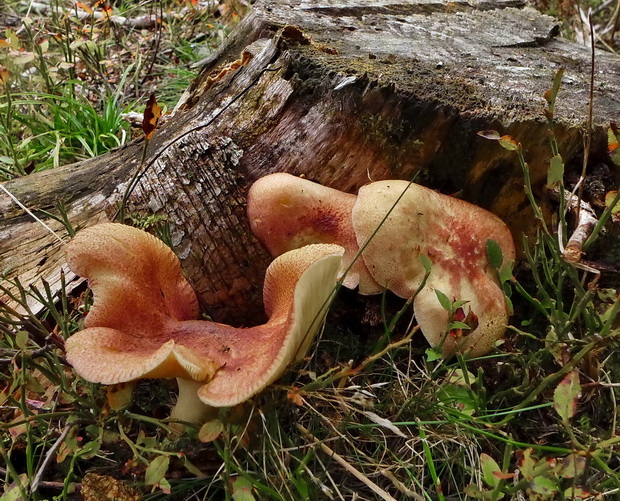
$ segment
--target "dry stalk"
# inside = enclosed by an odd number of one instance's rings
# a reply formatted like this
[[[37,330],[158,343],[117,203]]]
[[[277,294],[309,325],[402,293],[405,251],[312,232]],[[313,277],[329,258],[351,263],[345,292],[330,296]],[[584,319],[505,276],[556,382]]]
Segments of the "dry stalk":
[[[573,192],[564,191],[564,197],[567,205],[567,209],[575,213],[578,219],[574,230],[563,250],[562,254],[565,261],[572,264],[576,264],[580,262],[583,254],[583,247],[587,239],[598,222],[596,215],[590,204],[577,198]],[[550,194],[559,199],[560,193],[558,188],[555,187],[550,190]]]
[[[297,423],[297,429],[307,438],[319,446],[322,451],[328,455],[338,463],[346,470],[363,483],[375,493],[381,497],[381,499],[388,501],[395,501],[397,500],[381,488],[353,466],[341,456],[313,435],[305,428],[301,425]]]

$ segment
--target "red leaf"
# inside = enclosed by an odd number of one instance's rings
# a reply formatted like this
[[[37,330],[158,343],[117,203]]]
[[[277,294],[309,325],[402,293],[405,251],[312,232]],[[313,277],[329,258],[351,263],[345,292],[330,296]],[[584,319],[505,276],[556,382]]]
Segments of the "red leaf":
[[[158,104],[154,94],[151,94],[147,102],[146,107],[144,112],[144,116],[142,126],[144,132],[147,140],[149,140],[157,127],[159,119],[161,115],[161,108]]]

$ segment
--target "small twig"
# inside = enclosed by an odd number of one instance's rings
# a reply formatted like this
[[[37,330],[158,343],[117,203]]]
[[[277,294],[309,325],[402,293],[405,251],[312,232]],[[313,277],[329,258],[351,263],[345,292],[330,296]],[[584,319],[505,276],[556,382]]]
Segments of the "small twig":
[[[64,487],[64,482],[44,481],[40,481],[38,485],[40,488],[49,489],[58,489],[62,490]],[[81,490],[82,484],[80,483],[74,483],[72,484],[76,492],[79,492]],[[0,468],[0,476],[4,476],[7,474],[7,470],[1,467]]]
[[[60,447],[70,432],[78,423],[76,422],[67,423],[61,434],[56,441],[48,451],[38,471],[37,471],[31,484],[31,491],[36,492],[39,487],[41,483],[41,478],[52,460],[56,452]]]
[[[360,372],[367,367],[370,363],[380,359],[386,354],[392,350],[406,344],[410,343],[412,339],[414,334],[419,330],[419,326],[416,326],[410,330],[410,331],[406,336],[399,340],[391,343],[384,348],[380,351],[368,357],[359,365],[351,369],[351,372],[354,373]]]
[[[381,488],[353,466],[341,456],[314,436],[305,428],[301,424],[297,424],[297,429],[305,436],[319,446],[322,451],[328,455],[338,463],[346,470],[363,483],[384,500],[389,501],[396,501],[396,499],[387,492]]]
[[[406,487],[401,481],[397,479],[395,475],[387,469],[383,469],[380,473],[391,481],[398,490],[404,494],[409,498],[413,498],[417,501],[425,501],[425,498]]]
[[[564,260],[569,263],[574,264],[580,263],[582,255],[584,254],[583,247],[587,239],[598,222],[595,212],[588,203],[575,197],[574,190],[572,193],[565,191],[564,196],[567,210],[573,211],[578,219],[576,226],[565,247],[561,249]],[[559,190],[556,186],[548,192],[558,200],[560,196]]]
[[[44,222],[39,218],[29,209],[23,204],[10,192],[4,186],[0,184],[0,189],[6,193],[10,197],[12,201],[22,209],[38,223],[41,225],[64,245],[65,243],[63,239],[53,230]]]
[[[25,352],[25,354],[31,358],[36,358],[41,356],[48,352],[53,348],[52,345],[48,345],[30,352]],[[0,366],[7,365],[11,364],[14,360],[14,356],[9,358],[0,358]],[[17,350],[14,350],[15,354],[17,354],[21,351]]]
[[[576,227],[568,241],[562,254],[565,261],[572,264],[579,263],[583,254],[583,245],[591,233],[598,221],[594,212],[588,203],[581,200],[577,207],[577,213],[578,219]]]

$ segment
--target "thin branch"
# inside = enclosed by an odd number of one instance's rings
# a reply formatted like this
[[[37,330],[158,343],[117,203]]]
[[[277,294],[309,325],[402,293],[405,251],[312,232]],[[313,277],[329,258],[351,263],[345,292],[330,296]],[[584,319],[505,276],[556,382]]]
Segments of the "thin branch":
[[[44,222],[39,218],[29,209],[23,204],[6,188],[0,184],[0,189],[6,193],[11,199],[11,200],[23,210],[38,223],[41,225],[56,238],[57,238],[63,246],[66,242],[53,230]]]
[[[23,353],[27,356],[33,359],[42,356],[53,349],[53,346],[48,344],[39,349],[28,352]],[[11,364],[14,360],[15,355],[20,353],[20,350],[11,350],[16,354],[11,357],[9,358],[0,358],[0,366],[7,365]]]
[[[70,432],[79,423],[75,422],[67,423],[61,434],[55,443],[48,451],[38,471],[37,471],[31,484],[31,491],[36,492],[40,485],[42,477],[53,458],[56,452],[60,447]]]
[[[591,206],[586,202],[580,200],[578,205],[574,198],[570,198],[568,203],[573,205],[578,217],[576,227],[568,241],[562,254],[565,261],[573,264],[580,262],[583,254],[583,246],[596,225],[598,220]]]
[[[396,499],[387,492],[381,488],[353,466],[341,456],[313,435],[305,428],[301,424],[297,424],[297,429],[307,438],[319,446],[321,450],[341,465],[341,466],[383,499],[387,501],[396,501]]]
[[[47,489],[56,489],[60,490],[64,489],[65,484],[64,482],[44,481],[40,481],[38,485],[40,488]],[[80,483],[74,483],[72,484],[76,492],[79,492],[81,490],[82,484]],[[4,468],[0,467],[0,475],[5,476],[7,472]]]

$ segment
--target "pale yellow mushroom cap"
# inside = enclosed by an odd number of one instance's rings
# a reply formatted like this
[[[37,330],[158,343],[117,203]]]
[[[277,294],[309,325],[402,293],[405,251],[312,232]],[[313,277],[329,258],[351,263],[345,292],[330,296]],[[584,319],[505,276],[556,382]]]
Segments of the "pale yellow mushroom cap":
[[[278,173],[263,177],[253,184],[248,194],[248,216],[252,231],[267,248],[273,256],[278,256],[287,251],[315,243],[333,243],[345,247],[341,273],[347,272],[342,284],[349,288],[359,287],[361,294],[375,294],[382,290],[371,277],[361,259],[353,261],[359,249],[352,225],[351,213],[357,197],[286,173]]]
[[[475,355],[487,352],[504,333],[508,315],[507,306],[493,269],[489,265],[486,251],[487,239],[495,240],[501,248],[505,262],[515,259],[514,244],[509,230],[499,218],[482,208],[406,181],[382,181],[369,184],[361,188],[353,212],[353,225],[360,247],[365,246],[362,256],[370,273],[379,284],[404,298],[409,298],[419,289],[426,272],[418,256],[425,253],[433,263],[429,281],[414,302],[415,315],[424,334],[433,347],[442,345],[445,355],[451,355],[457,350]],[[451,301],[462,300],[470,302],[463,309],[472,311],[478,318],[479,325],[458,339],[445,339],[448,314],[441,306],[434,289],[441,290]]]

